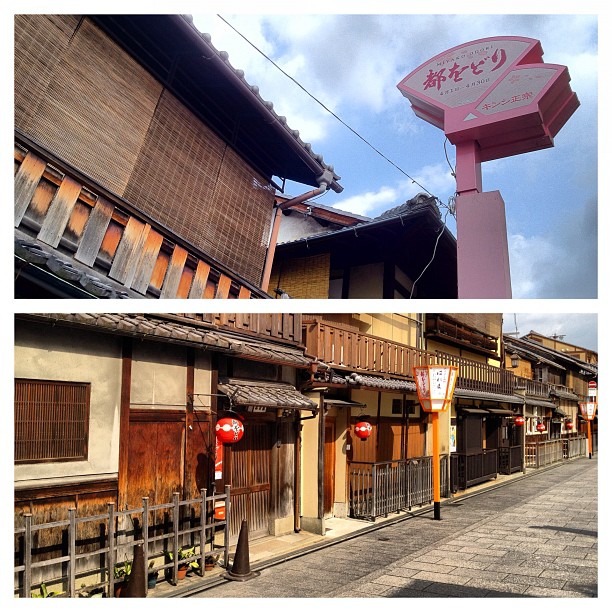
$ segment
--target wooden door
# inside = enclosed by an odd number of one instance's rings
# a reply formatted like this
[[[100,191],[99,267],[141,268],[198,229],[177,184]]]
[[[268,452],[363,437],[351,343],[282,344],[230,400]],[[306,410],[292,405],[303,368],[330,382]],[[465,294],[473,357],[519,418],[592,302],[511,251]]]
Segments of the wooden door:
[[[333,515],[335,477],[335,418],[331,417],[325,417],[324,450],[324,515]]]
[[[245,425],[245,434],[239,442],[232,446],[226,456],[229,460],[229,468],[231,491],[231,503],[230,534],[233,540],[238,537],[243,519],[248,522],[249,538],[256,538],[269,534],[268,522],[269,518],[271,487],[271,464],[274,424],[264,420],[260,417],[256,419],[248,419]]]
[[[163,415],[152,413],[148,418],[142,416],[137,420],[131,420],[128,447],[127,488],[127,503],[129,507],[137,507],[141,505],[143,496],[148,496],[150,505],[171,502],[173,492],[182,493],[182,481],[181,477],[184,451],[184,420],[158,420]]]

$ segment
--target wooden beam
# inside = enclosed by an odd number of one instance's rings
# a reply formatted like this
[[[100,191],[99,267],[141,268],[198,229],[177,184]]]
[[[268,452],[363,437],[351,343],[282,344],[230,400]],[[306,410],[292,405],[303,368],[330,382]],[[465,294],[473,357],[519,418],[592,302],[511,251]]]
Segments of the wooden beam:
[[[127,489],[128,481],[129,457],[129,435],[130,415],[131,393],[132,369],[132,338],[124,338],[122,345],[122,360],[119,425],[119,454],[118,477],[118,508],[123,508],[127,502],[128,498],[128,493]]]

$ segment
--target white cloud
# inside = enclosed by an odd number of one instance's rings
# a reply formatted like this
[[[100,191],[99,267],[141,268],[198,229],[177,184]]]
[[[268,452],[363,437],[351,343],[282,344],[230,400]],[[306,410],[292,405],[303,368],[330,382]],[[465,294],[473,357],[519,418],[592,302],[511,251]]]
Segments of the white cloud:
[[[383,186],[377,191],[372,191],[350,197],[334,204],[334,208],[344,211],[365,216],[377,216],[372,215],[373,211],[383,211],[399,204],[398,200],[399,196],[397,190],[389,187]]]
[[[531,330],[547,336],[558,335],[564,335],[564,341],[575,344],[581,347],[593,350],[598,350],[598,318],[596,313],[570,313],[559,312],[555,313],[508,313],[503,315],[503,333],[514,333],[518,327],[519,336],[527,335]]]

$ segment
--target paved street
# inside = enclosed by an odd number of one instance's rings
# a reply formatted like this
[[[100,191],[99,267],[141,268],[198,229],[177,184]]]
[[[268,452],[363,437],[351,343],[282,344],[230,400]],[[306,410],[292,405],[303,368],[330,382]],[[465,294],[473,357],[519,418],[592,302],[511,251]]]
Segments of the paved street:
[[[196,597],[231,598],[320,597],[331,598],[354,597],[553,597],[598,597],[597,573],[597,458],[571,461],[472,496],[462,496],[442,506],[442,521],[433,521],[431,512],[390,524],[262,570],[260,577],[244,582],[229,581],[200,593]]]

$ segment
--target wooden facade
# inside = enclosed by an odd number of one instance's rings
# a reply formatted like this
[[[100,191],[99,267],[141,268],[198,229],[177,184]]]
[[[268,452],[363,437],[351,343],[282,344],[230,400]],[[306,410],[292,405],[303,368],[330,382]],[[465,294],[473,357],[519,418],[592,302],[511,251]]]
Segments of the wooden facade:
[[[28,15],[15,15],[15,224],[18,297],[225,298],[268,297],[260,288],[275,202],[274,176],[318,186],[323,174],[329,187],[341,192],[335,173],[285,123],[245,80],[184,16]]]

